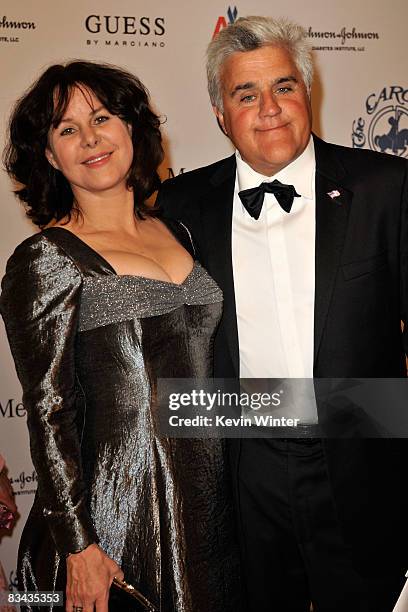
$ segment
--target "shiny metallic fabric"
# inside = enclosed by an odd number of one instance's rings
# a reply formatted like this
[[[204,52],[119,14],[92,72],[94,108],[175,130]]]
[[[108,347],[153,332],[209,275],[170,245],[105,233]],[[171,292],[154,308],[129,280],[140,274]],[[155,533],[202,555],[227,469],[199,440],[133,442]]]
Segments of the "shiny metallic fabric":
[[[27,409],[32,457],[38,476],[38,492],[21,539],[18,568],[20,590],[65,590],[65,555],[96,541],[123,568],[125,579],[139,588],[162,612],[231,612],[239,609],[238,572],[229,483],[223,440],[166,439],[155,435],[153,398],[157,377],[211,377],[213,336],[221,314],[222,296],[219,289],[198,262],[182,285],[131,276],[120,277],[102,257],[67,230],[53,227],[21,243],[8,263],[0,305]]]

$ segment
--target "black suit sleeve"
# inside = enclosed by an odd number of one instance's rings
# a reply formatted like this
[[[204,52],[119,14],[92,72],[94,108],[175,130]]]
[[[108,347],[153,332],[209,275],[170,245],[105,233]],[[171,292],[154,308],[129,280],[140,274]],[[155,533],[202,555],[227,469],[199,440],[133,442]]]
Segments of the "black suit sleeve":
[[[178,189],[175,179],[168,179],[162,183],[157,197],[156,204],[164,218],[181,221],[189,226],[188,219],[186,216],[186,206],[184,206],[185,195],[182,190]]]
[[[192,194],[190,190],[179,186],[177,179],[169,179],[162,184],[157,197],[156,205],[160,210],[164,221],[173,226],[175,221],[182,226],[182,232],[188,237],[187,242],[180,240],[183,245],[195,259],[201,261],[199,242],[197,234],[197,221],[194,215],[195,208]],[[194,254],[189,247],[189,242],[193,246]],[[180,231],[174,232],[180,238]]]

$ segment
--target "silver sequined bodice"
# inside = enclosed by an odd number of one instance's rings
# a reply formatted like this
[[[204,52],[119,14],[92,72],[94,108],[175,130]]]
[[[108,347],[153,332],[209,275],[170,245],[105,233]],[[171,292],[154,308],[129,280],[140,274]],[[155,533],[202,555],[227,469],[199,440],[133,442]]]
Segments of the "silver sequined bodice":
[[[203,305],[213,303],[222,302],[222,292],[213,280],[196,260],[191,271],[185,280],[180,284],[137,276],[125,275],[94,276],[85,278],[83,284],[80,312],[79,330],[84,331],[108,324],[127,320],[131,318],[141,318],[160,315],[170,312],[183,305]]]

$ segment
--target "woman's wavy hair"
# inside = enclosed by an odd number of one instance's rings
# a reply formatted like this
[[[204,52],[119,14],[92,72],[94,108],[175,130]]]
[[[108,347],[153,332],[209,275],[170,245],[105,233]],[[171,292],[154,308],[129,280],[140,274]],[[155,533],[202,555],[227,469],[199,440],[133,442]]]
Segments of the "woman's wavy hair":
[[[158,189],[160,182],[157,170],[163,158],[163,152],[159,118],[150,108],[148,91],[136,76],[113,65],[76,60],[63,65],[59,64],[49,67],[15,105],[9,124],[9,139],[5,149],[3,159],[6,170],[11,178],[18,183],[15,193],[25,205],[27,214],[36,225],[43,228],[53,220],[69,219],[75,206],[73,194],[70,185],[61,172],[53,168],[46,158],[45,152],[48,144],[49,130],[58,126],[65,112],[75,87],[91,91],[111,114],[118,116],[130,126],[134,153],[127,180],[128,187],[133,189],[136,214],[140,216],[156,214],[156,210],[146,205],[146,200]]]

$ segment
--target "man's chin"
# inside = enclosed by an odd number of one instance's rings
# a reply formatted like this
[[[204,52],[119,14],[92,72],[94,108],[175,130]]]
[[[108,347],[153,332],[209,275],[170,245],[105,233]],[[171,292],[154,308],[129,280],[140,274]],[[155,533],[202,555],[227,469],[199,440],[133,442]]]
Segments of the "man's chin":
[[[249,165],[258,172],[267,176],[271,176],[275,174],[295,160],[299,155],[298,151],[292,147],[283,147],[278,145],[278,144],[263,152],[259,158],[253,160],[253,163],[249,162]]]

